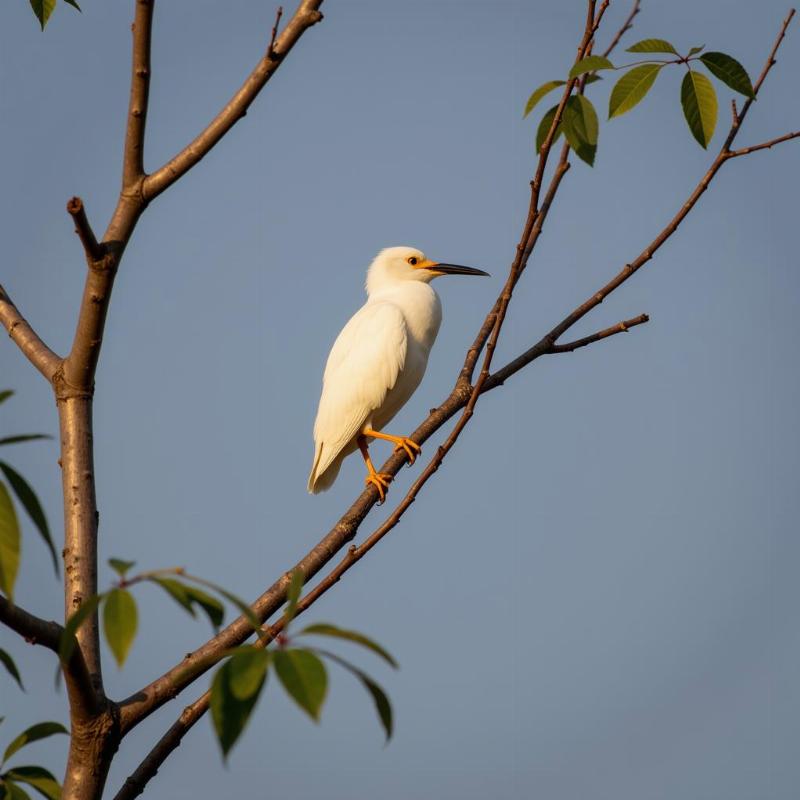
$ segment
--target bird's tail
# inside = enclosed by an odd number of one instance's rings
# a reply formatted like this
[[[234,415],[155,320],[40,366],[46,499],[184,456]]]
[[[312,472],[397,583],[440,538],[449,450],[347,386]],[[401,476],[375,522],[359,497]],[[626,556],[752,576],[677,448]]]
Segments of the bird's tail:
[[[315,494],[329,489],[337,478],[342,462],[347,453],[343,450],[334,458],[329,463],[327,458],[323,460],[322,455],[323,455],[324,443],[318,443],[316,450],[313,465],[310,473],[307,486],[309,493]]]

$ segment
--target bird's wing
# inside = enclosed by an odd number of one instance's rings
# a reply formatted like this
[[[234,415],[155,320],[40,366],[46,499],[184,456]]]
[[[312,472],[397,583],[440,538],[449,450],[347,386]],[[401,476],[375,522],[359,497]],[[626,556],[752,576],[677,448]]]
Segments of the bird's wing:
[[[395,384],[405,361],[407,346],[407,335],[405,319],[397,306],[387,302],[365,304],[349,321],[336,339],[328,359],[323,379],[323,387],[314,429],[316,452],[311,484],[352,440],[377,408],[382,405],[388,392]]]

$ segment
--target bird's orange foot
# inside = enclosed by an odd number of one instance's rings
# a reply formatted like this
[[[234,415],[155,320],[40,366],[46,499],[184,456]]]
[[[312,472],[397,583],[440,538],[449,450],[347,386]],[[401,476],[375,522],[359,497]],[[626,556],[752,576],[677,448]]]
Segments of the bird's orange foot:
[[[421,453],[421,447],[411,439],[406,437],[399,437],[395,448],[395,452],[402,450],[404,450],[409,460],[409,465],[411,465],[415,462],[417,455]]]
[[[377,472],[370,472],[365,479],[365,486],[374,485],[379,493],[379,504],[382,504],[385,500],[386,493],[388,490],[389,484],[392,480],[393,476],[387,473]]]

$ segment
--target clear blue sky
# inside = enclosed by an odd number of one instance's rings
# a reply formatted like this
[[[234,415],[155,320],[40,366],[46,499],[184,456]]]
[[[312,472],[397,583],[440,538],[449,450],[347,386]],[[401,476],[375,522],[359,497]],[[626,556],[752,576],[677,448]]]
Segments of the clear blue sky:
[[[544,360],[482,400],[472,426],[399,527],[307,616],[363,630],[383,642],[402,664],[397,674],[362,657],[395,702],[396,738],[385,748],[369,701],[347,675],[335,673],[322,724],[316,728],[271,685],[226,770],[205,719],[152,783],[152,798],[288,796],[301,800],[539,798],[550,800],[791,800],[800,784],[798,675],[798,335],[797,181],[800,145],[793,143],[728,165],[679,233],[633,281],[584,321],[580,334],[647,311],[650,324],[572,355]],[[392,427],[404,434],[447,394],[469,343],[511,260],[527,202],[535,122],[520,119],[524,101],[538,83],[565,75],[585,13],[580,2],[329,0],[324,23],[309,32],[248,115],[210,157],[149,209],[135,234],[116,285],[97,387],[96,445],[102,555],[136,559],[142,567],[182,565],[252,598],[319,539],[362,488],[362,465],[353,457],[330,493],[310,498],[305,490],[322,369],[331,341],[363,300],[363,272],[377,249],[394,244],[416,245],[435,258],[487,268],[492,280],[441,279],[445,320],[422,387]],[[26,2],[5,3],[0,28],[0,207],[3,283],[54,349],[68,348],[84,275],[81,252],[63,205],[81,194],[97,229],[103,229],[118,191],[133,2],[84,1],[82,16],[60,3],[46,34],[39,33]],[[534,260],[516,296],[497,361],[516,355],[641,250],[682,202],[712,157],[693,141],[678,110],[679,75],[663,74],[642,106],[602,127],[596,168],[577,164],[568,175]],[[275,3],[186,1],[157,5],[146,166],[156,168],[194,135],[236,88],[268,42]],[[784,2],[646,2],[633,34],[726,50],[757,74],[787,10]],[[110,694],[126,696],[202,641],[209,631],[146,587],[139,592],[142,630],[126,670],[105,669]],[[42,718],[66,719],[65,698],[51,694],[53,659],[0,631],[0,640],[28,670],[26,696],[0,676],[4,737]],[[796,25],[740,139],[743,146],[799,127],[800,28]],[[54,404],[44,383],[7,341],[0,344],[0,384],[19,391],[2,409],[2,431],[56,430]],[[47,618],[60,615],[61,599],[46,553],[27,528],[19,600]],[[39,490],[56,533],[61,519],[56,443],[20,447],[8,456]],[[109,779],[114,790],[195,693],[191,690],[126,739]],[[63,740],[28,752],[60,770]],[[420,467],[402,471],[389,499],[398,500]],[[629,5],[614,0],[606,32],[616,28]],[[364,534],[386,518],[388,505],[371,513]],[[600,108],[607,102],[608,81],[592,89]],[[727,122],[730,91],[721,90],[721,127]]]

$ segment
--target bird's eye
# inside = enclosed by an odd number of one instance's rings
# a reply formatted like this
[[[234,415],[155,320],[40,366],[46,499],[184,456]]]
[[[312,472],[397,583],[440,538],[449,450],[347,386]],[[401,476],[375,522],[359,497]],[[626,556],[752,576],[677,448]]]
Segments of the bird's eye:
[[[412,256],[407,259],[408,263],[413,266],[417,264],[418,263],[418,259],[417,258]]]

